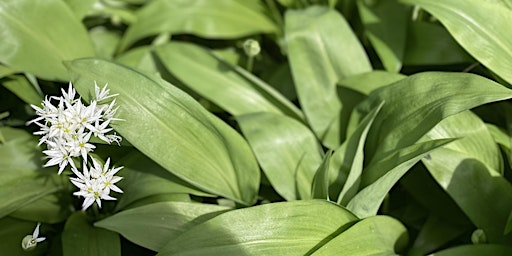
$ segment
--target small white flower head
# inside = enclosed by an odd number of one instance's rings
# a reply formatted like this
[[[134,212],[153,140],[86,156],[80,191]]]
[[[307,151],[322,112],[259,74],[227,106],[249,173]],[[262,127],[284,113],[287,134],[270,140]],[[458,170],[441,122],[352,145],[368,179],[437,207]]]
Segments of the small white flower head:
[[[82,205],[82,210],[85,210],[95,203],[101,208],[101,200],[117,200],[117,199],[109,195],[111,190],[118,193],[124,193],[118,186],[114,185],[123,178],[114,175],[124,167],[109,168],[110,162],[110,158],[108,158],[104,165],[103,165],[93,158],[91,158],[92,162],[92,166],[87,167],[85,160],[83,164],[83,173],[73,167],[72,170],[77,176],[76,178],[70,178],[70,181],[80,190],[73,193],[74,195],[84,197],[84,201]]]
[[[37,243],[39,243],[45,240],[47,238],[43,237],[39,237],[39,231],[40,223],[38,223],[32,235],[28,235],[23,238],[22,241],[22,246],[23,250],[28,251],[34,250],[37,245]]]
[[[47,144],[47,150],[42,151],[49,159],[45,167],[58,165],[59,169],[58,173],[61,174],[68,164],[74,168],[73,159],[81,157],[87,163],[87,157],[96,147],[89,142],[92,136],[96,137],[110,144],[113,142],[119,143],[122,138],[115,134],[109,134],[113,129],[108,126],[111,122],[119,119],[114,117],[118,108],[115,104],[115,95],[109,95],[109,91],[106,84],[103,88],[99,88],[95,81],[95,94],[96,98],[91,101],[89,105],[83,104],[70,82],[67,90],[61,89],[62,96],[45,97],[41,107],[31,105],[38,117],[26,123],[28,124],[35,123],[40,129],[33,134],[41,136],[39,144]],[[104,101],[106,104],[98,104],[99,101]]]

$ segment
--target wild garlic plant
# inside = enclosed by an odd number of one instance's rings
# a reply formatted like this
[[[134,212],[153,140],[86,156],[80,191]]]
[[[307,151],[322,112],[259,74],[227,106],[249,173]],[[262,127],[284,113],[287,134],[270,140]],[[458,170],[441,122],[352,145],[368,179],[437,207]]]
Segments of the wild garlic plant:
[[[47,149],[42,151],[48,160],[44,167],[59,165],[59,176],[69,164],[72,172],[77,177],[70,177],[71,183],[80,189],[74,195],[85,198],[82,205],[83,212],[95,202],[101,209],[101,200],[116,200],[116,198],[109,195],[111,191],[122,193],[121,189],[114,184],[123,178],[114,175],[124,167],[110,168],[110,157],[102,164],[90,155],[96,147],[90,140],[93,136],[109,144],[114,142],[119,145],[122,138],[115,133],[109,125],[112,121],[120,121],[115,115],[118,108],[115,97],[118,94],[110,95],[106,84],[102,89],[95,83],[95,98],[87,105],[83,103],[80,97],[76,97],[76,91],[70,82],[67,91],[61,88],[62,96],[46,96],[41,107],[31,105],[38,117],[28,122],[27,125],[36,124],[40,129],[33,134],[41,136],[38,145],[46,144]],[[76,165],[73,159],[82,160],[82,171]]]

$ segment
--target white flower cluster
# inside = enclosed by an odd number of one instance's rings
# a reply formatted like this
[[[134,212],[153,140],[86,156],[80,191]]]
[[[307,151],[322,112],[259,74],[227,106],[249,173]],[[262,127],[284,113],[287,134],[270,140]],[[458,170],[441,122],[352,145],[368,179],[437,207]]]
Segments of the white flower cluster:
[[[109,169],[110,157],[103,166],[91,157],[94,166],[87,170],[87,163],[89,155],[96,147],[89,142],[92,136],[96,137],[110,144],[113,142],[120,143],[121,137],[115,134],[109,134],[113,129],[108,126],[112,120],[121,120],[114,117],[118,109],[115,98],[110,99],[118,95],[110,95],[106,85],[100,89],[95,82],[95,99],[88,105],[83,104],[80,98],[75,98],[76,92],[70,82],[67,92],[62,88],[62,96],[58,97],[54,96],[46,97],[42,104],[42,108],[31,104],[38,117],[26,124],[36,123],[41,129],[33,134],[42,136],[39,141],[39,145],[46,143],[47,149],[42,152],[50,159],[43,167],[58,165],[59,169],[58,174],[60,175],[69,163],[71,169],[79,178],[71,178],[71,182],[81,190],[73,194],[85,197],[82,207],[84,211],[95,202],[101,207],[100,199],[109,200],[116,200],[108,194],[112,190],[121,194],[123,191],[113,184],[122,179],[115,175],[122,167]],[[73,158],[79,158],[82,157],[83,165],[83,173],[76,168]],[[56,101],[58,105],[54,105],[52,101]]]

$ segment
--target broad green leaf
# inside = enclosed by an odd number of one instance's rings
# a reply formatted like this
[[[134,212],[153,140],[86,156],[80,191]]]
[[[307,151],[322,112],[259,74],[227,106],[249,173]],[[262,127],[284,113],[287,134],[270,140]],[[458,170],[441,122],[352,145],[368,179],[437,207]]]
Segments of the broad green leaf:
[[[503,242],[508,239],[503,236],[506,223],[512,207],[512,187],[509,182],[505,179],[495,170],[490,168],[488,164],[483,163],[471,155],[471,149],[465,150],[460,146],[465,145],[469,148],[473,147],[470,143],[461,144],[457,149],[447,147],[441,148],[431,153],[429,158],[422,161],[435,179],[455,201],[476,226],[484,231],[487,237],[490,242]],[[482,153],[485,153],[488,149],[480,146]],[[467,127],[466,134],[472,128]],[[478,137],[474,136],[473,140]]]
[[[503,160],[498,147],[491,133],[487,128],[487,125],[475,114],[470,111],[465,111],[444,119],[425,135],[425,140],[451,138],[462,138],[455,142],[445,146],[444,148],[463,153],[467,157],[476,159],[483,163],[490,168],[501,173],[503,172]]]
[[[17,73],[18,71],[14,69],[1,64],[0,65],[0,78],[4,78],[3,77]]]
[[[364,158],[364,147],[367,134],[375,118],[382,107],[385,103],[384,102],[371,112],[368,115],[359,125],[355,132],[350,137],[342,146],[340,152],[341,166],[337,167],[338,171],[348,173],[348,175],[342,189],[337,198],[338,204],[347,205],[357,192],[361,181],[361,175],[363,170]]]
[[[193,227],[175,239],[171,241],[159,252],[158,256],[173,255],[305,255],[313,252],[316,248],[329,240],[332,236],[342,232],[351,226],[353,222],[358,220],[352,213],[337,205],[322,200],[300,200],[302,201],[274,203],[226,212],[198,225]]]
[[[0,172],[9,172],[16,173],[15,170],[35,171],[40,169],[43,164],[41,160],[43,156],[42,152],[38,149],[37,145],[38,143],[35,137],[23,129],[18,129],[10,127],[0,127],[0,132],[4,138],[4,142],[0,144]]]
[[[311,186],[315,172],[322,160],[321,148],[312,132],[305,126],[301,123],[289,117],[268,113],[256,113],[237,117],[237,120],[244,134],[252,148],[266,176],[274,188],[281,196],[287,200],[292,200],[310,198]]]
[[[364,27],[367,36],[383,64],[384,68],[388,71],[398,73],[402,67],[402,63],[406,42],[406,35],[408,24],[409,9],[402,4],[398,3],[398,0],[389,0],[371,1],[357,0],[358,8]]]
[[[84,99],[90,100],[94,90],[94,81],[103,84],[107,83],[112,94],[120,94],[116,98],[119,106],[118,117],[124,120],[110,125],[134,146],[157,163],[183,180],[202,190],[231,199],[240,203],[249,205],[255,202],[259,185],[260,175],[259,168],[248,144],[237,132],[222,121],[207,111],[187,94],[161,79],[111,62],[97,59],[82,59],[67,64],[74,78],[74,84],[77,90]]]
[[[22,239],[27,235],[32,235],[33,232],[37,224],[36,222],[30,222],[8,217],[3,217],[5,218],[0,218],[0,238],[1,241],[0,246],[0,251],[4,255],[19,255],[23,256],[38,255],[47,255],[48,249],[48,240],[37,244],[34,251],[27,252],[22,249],[21,244]],[[47,232],[46,225],[42,224],[40,227],[40,237],[46,237]]]
[[[468,51],[472,56],[492,71],[500,76],[509,83],[512,83],[512,75],[510,72],[510,66],[512,66],[512,34],[508,33],[503,33],[502,30],[507,28],[512,22],[512,10],[508,8],[504,8],[501,4],[483,0],[453,0],[449,1],[441,0],[401,0],[406,3],[417,5],[429,12],[441,22],[462,47]]]
[[[108,230],[91,226],[91,222],[83,211],[79,211],[72,214],[68,219],[62,233],[62,243],[63,255],[88,256],[114,256],[121,255],[121,248],[120,239],[118,234]]]
[[[472,60],[465,50],[457,43],[446,29],[438,24],[420,21],[410,22],[407,35],[406,48],[403,61],[405,65],[445,65],[469,62]]]
[[[216,205],[184,202],[160,202],[139,207],[123,211],[95,223],[95,226],[107,229],[120,234],[124,237],[136,244],[150,249],[154,251],[159,251],[166,243],[192,227],[230,209],[229,208]]]
[[[366,148],[367,157],[375,161],[394,149],[406,147],[413,144],[444,118],[486,103],[508,99],[512,97],[512,91],[493,81],[477,75],[465,73],[435,72],[425,72],[416,74],[372,92],[366,100],[359,105],[352,117],[360,119],[381,102],[386,102],[380,113],[376,118],[368,136],[368,144]]]
[[[312,256],[316,256],[325,255],[325,256],[338,255],[364,256],[369,255],[396,255],[398,250],[403,250],[407,244],[408,238],[407,229],[398,221],[388,216],[373,216],[360,221],[332,239],[312,254]]]
[[[116,205],[116,209],[122,209],[134,202],[140,199],[150,196],[175,193],[177,194],[186,193],[202,196],[208,196],[208,194],[193,187],[172,174],[139,152],[131,153],[121,160],[118,164],[124,167],[120,175],[123,176],[122,188],[124,192]]]
[[[55,79],[67,81],[70,77],[61,61],[70,60],[82,57],[91,56],[95,54],[91,41],[87,34],[86,29],[74,15],[74,14],[62,0],[35,1],[29,0],[2,0],[0,4],[0,27],[2,42],[0,46],[0,61],[10,67],[27,72],[32,73],[41,78],[51,80]],[[44,13],[49,15],[40,15]]]
[[[259,33],[275,33],[277,29],[276,25],[267,17],[264,14],[262,5],[255,9],[251,8],[254,4],[246,4],[242,1],[228,0],[219,0],[215,1],[203,0],[155,0],[143,7],[137,14],[137,20],[126,32],[120,46],[120,50],[123,50],[136,41],[145,37],[165,32],[173,34],[193,34],[202,37],[216,39],[223,39],[238,38]]]
[[[440,140],[434,140],[422,143],[415,144],[404,149],[396,150],[381,160],[365,168],[361,177],[360,191],[348,202],[347,208],[359,217],[363,218],[376,215],[380,206],[386,195],[404,174],[414,165],[426,155],[433,150],[453,141],[453,139],[442,139]]]
[[[476,245],[465,245],[452,247],[429,255],[436,256],[479,256],[484,255],[503,256],[507,256],[512,254],[512,247],[508,246],[492,244],[480,244]]]
[[[350,88],[363,94],[366,95],[379,88],[396,82],[406,77],[407,76],[397,73],[388,72],[384,71],[377,70],[365,73],[357,75],[351,76],[338,81],[338,85]]]
[[[320,199],[329,200],[329,168],[333,151],[329,150],[326,154],[321,164],[318,168],[312,182],[312,188],[311,197],[316,199]]]
[[[21,99],[28,104],[31,104],[39,106],[43,100],[43,96],[36,90],[24,76],[14,75],[16,76],[10,76],[8,80],[3,82],[2,85],[8,89],[16,95]]]
[[[345,77],[371,71],[372,67],[363,48],[347,22],[339,13],[326,7],[315,6],[302,10],[287,10],[285,17],[286,48],[299,100],[306,117],[317,137],[329,148],[337,148],[344,139],[343,124],[340,115],[343,106],[337,94],[336,82]]]
[[[169,71],[188,87],[224,109],[235,116],[251,113],[260,112],[282,113],[291,116],[300,120],[303,119],[302,114],[295,106],[271,87],[253,75],[247,72],[243,72],[241,68],[231,65],[214,55],[214,53],[193,44],[183,43],[169,43],[156,48],[155,52]]]

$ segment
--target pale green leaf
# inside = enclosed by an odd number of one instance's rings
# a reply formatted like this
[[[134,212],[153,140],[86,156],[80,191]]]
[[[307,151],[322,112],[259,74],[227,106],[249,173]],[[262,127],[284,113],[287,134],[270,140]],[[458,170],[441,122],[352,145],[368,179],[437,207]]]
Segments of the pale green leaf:
[[[328,240],[331,236],[342,232],[351,226],[353,222],[358,220],[352,213],[337,205],[321,200],[303,200],[291,202],[273,203],[242,209],[230,211],[217,216],[190,229],[175,239],[171,241],[159,252],[158,256],[175,255],[305,255],[311,253]]]
[[[296,107],[271,87],[253,75],[244,71],[240,68],[229,64],[218,57],[212,52],[193,44],[183,43],[169,43],[158,47],[154,50],[169,72],[175,76],[188,87],[235,116],[251,113],[260,112],[264,112],[279,113],[289,115],[300,120],[303,119],[302,114]]]
[[[257,113],[253,114],[243,115],[237,118],[239,124],[244,134],[252,148],[266,176],[276,191],[287,200],[293,200],[303,198],[310,198],[311,189],[311,185],[315,172],[322,160],[321,148],[312,132],[305,126],[301,123],[289,117],[268,113]]]
[[[453,139],[442,139],[440,140],[434,140],[422,143],[415,144],[403,149],[397,150],[380,160],[365,168],[361,177],[360,191],[351,199],[347,206],[348,209],[361,218],[376,215],[380,206],[386,195],[398,181],[407,171],[427,154],[433,150],[453,141]]]
[[[157,163],[183,180],[207,192],[226,197],[241,203],[249,205],[255,202],[259,185],[260,173],[255,159],[247,143],[237,132],[222,121],[207,111],[188,95],[172,85],[159,78],[122,66],[107,61],[96,59],[82,59],[67,64],[73,75],[74,84],[77,90],[84,99],[90,100],[94,90],[94,81],[101,85],[108,83],[109,88],[112,94],[120,94],[116,97],[119,108],[117,116],[125,121],[113,122],[110,125],[134,146]]]
[[[336,82],[343,78],[373,70],[363,48],[347,22],[338,12],[327,7],[314,6],[303,10],[287,10],[285,17],[285,25],[286,45],[292,73],[300,103],[309,123],[318,138],[329,148],[337,148],[344,139],[343,121],[340,115],[343,106],[337,94]]]
[[[329,168],[333,151],[329,150],[326,154],[321,164],[316,171],[316,173],[312,182],[311,195],[312,198],[319,199],[329,200]]]
[[[368,136],[368,142],[365,155],[375,161],[392,150],[409,146],[417,141],[440,121],[448,116],[488,103],[512,98],[512,91],[495,82],[477,75],[465,73],[435,72],[425,72],[416,74],[389,85],[373,91],[366,100],[359,105],[352,117],[360,119],[381,102],[386,102],[380,113],[376,118]]]
[[[38,106],[40,105],[43,100],[43,97],[29,81],[23,76],[15,75],[8,78],[9,80],[3,81],[2,85],[8,89],[21,99],[28,104],[32,104]]]
[[[317,256],[326,255],[324,256],[339,255],[363,256],[372,255],[397,255],[397,250],[403,250],[407,244],[408,238],[407,230],[403,224],[396,220],[388,216],[376,216],[363,219],[332,239],[312,254],[312,256]]]
[[[225,211],[229,210],[229,208],[216,205],[184,202],[160,202],[139,207],[123,211],[95,223],[94,226],[104,228],[116,232],[136,244],[150,249],[154,251],[159,251],[166,243],[194,226],[207,220]]]

